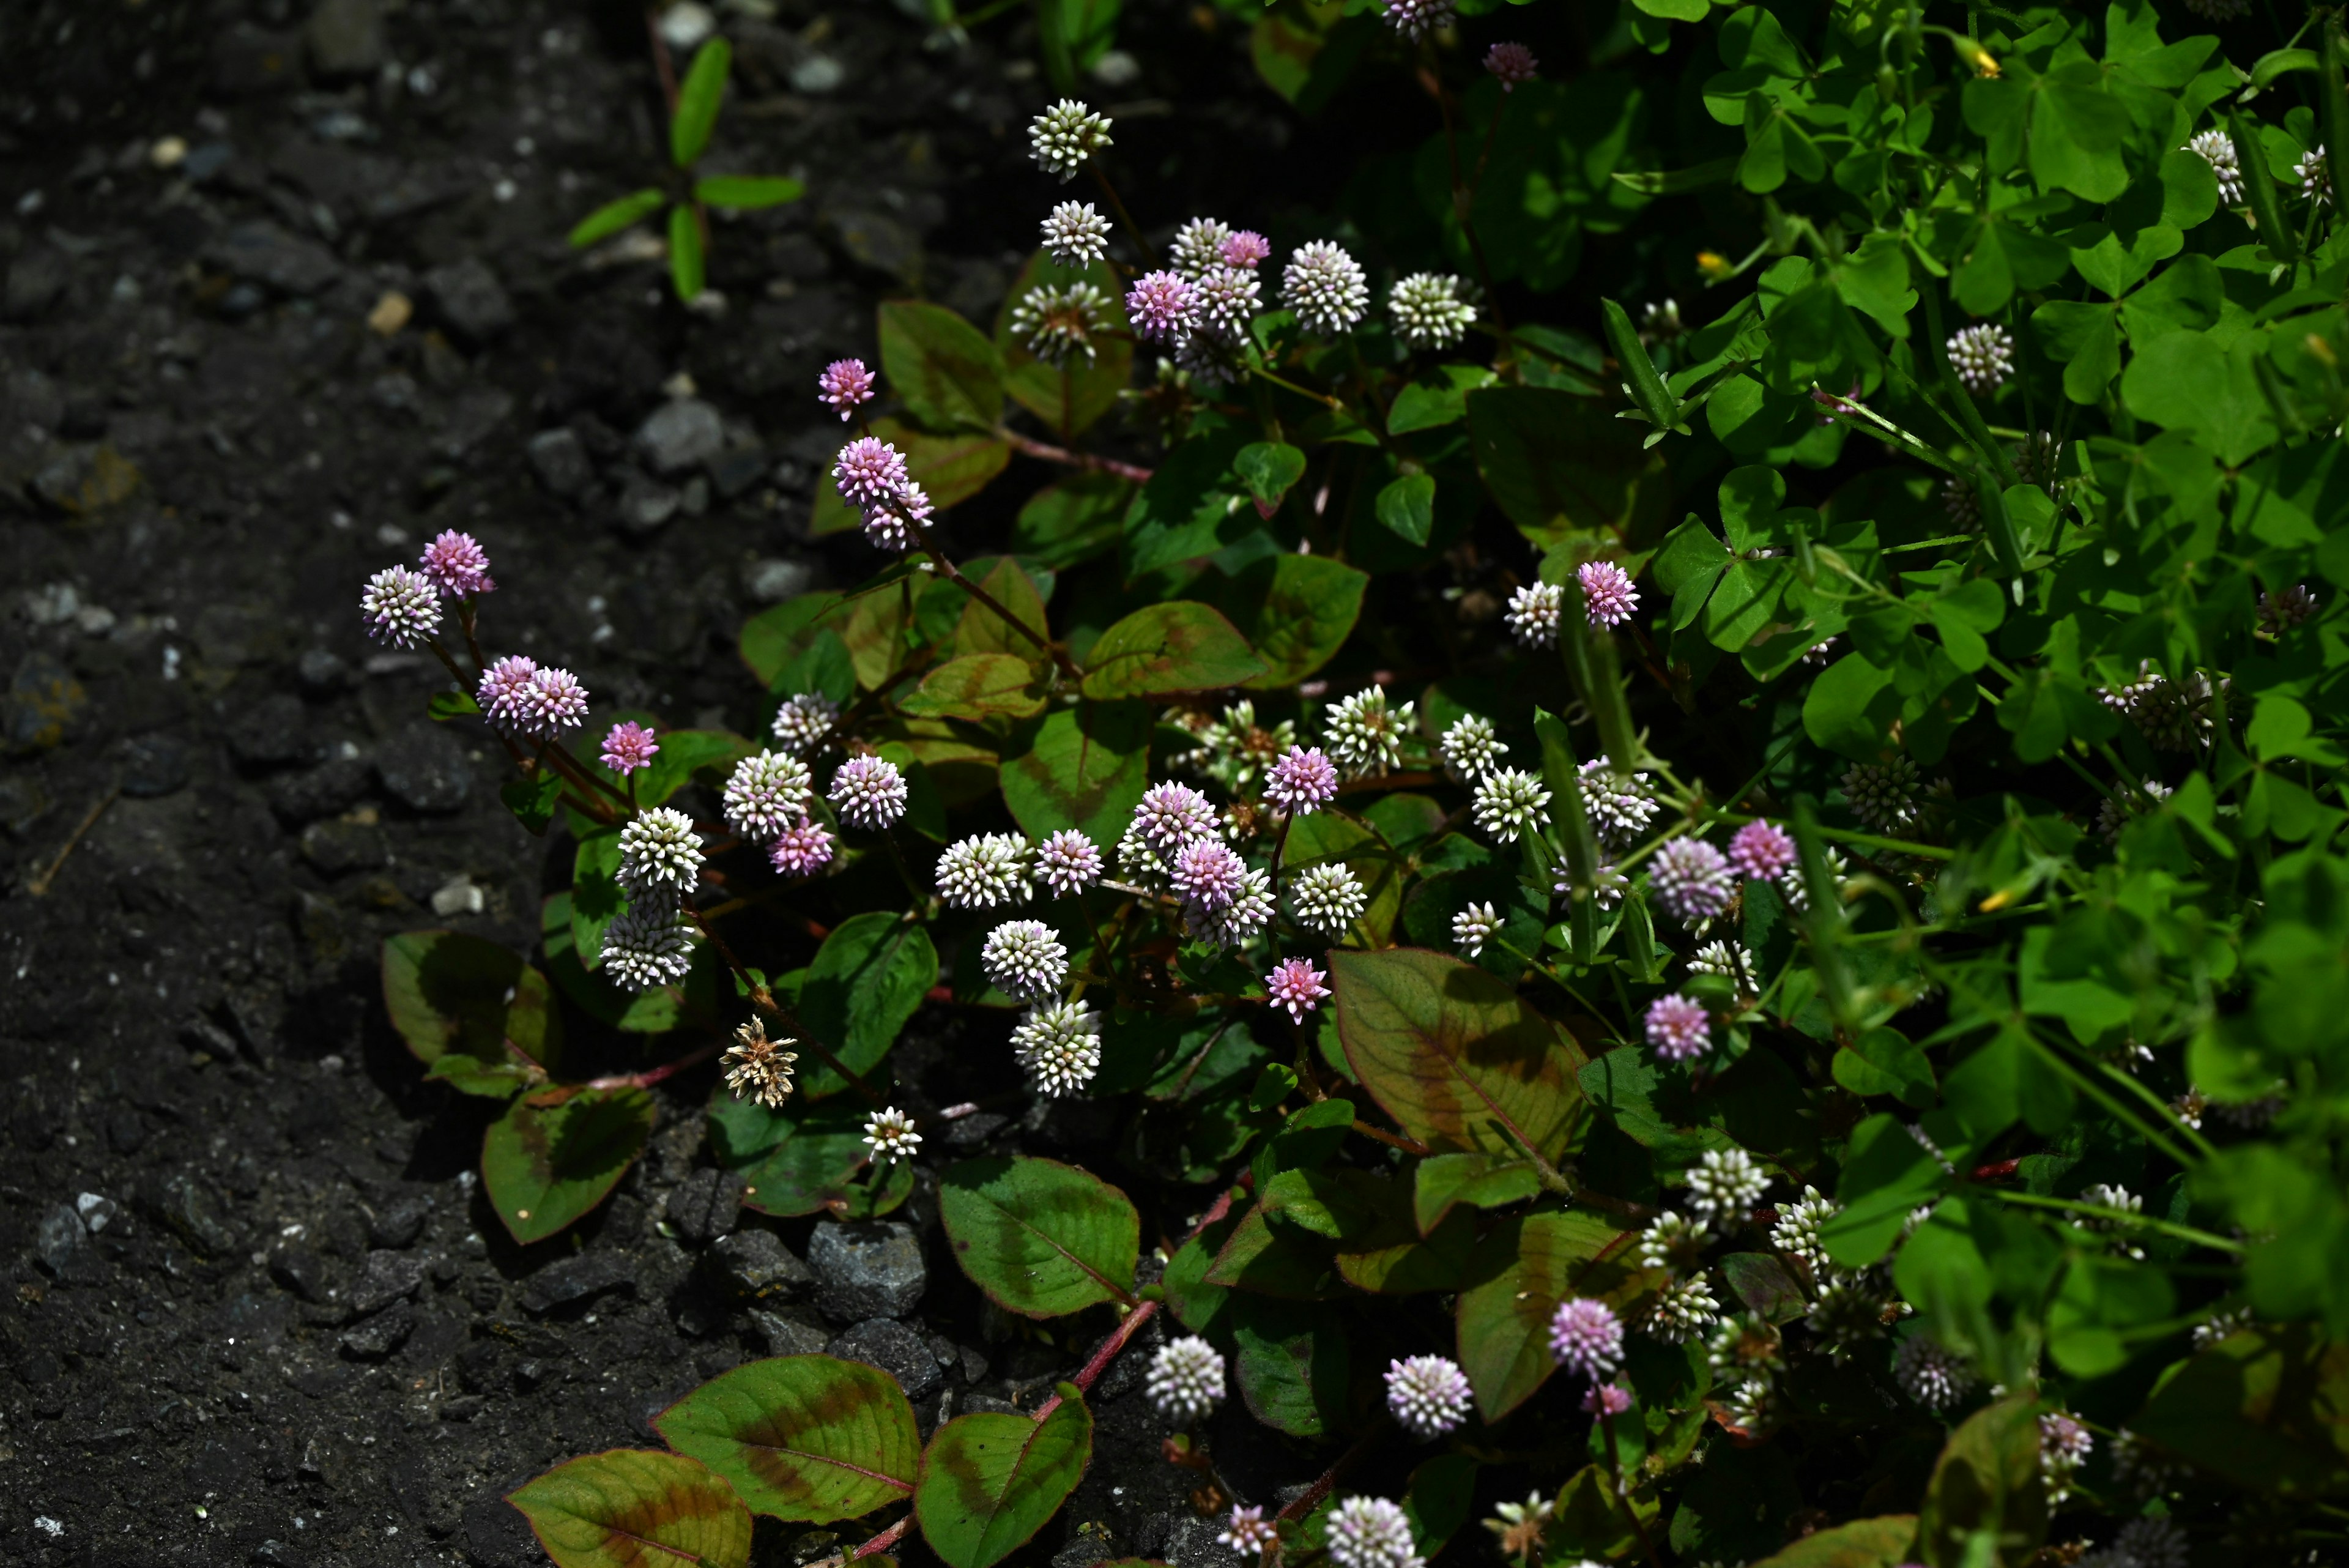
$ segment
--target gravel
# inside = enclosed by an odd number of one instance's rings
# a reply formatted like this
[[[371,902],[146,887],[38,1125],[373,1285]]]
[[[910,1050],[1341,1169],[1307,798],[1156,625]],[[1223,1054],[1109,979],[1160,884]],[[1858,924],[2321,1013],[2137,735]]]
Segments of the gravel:
[[[815,1303],[827,1317],[843,1323],[876,1317],[901,1317],[916,1307],[927,1285],[927,1274],[918,1237],[909,1226],[896,1220],[854,1225],[824,1224],[817,1226],[808,1247],[808,1265],[816,1278]]]

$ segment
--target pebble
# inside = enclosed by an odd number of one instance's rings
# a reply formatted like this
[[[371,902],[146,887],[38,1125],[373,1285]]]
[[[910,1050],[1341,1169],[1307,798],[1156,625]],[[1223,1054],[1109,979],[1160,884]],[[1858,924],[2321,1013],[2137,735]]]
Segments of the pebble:
[[[445,815],[461,808],[471,785],[473,772],[463,742],[448,729],[426,721],[414,722],[388,740],[378,757],[375,770],[388,794],[419,815]]]
[[[724,448],[725,433],[722,421],[715,407],[696,398],[670,400],[654,411],[637,430],[634,439],[638,449],[658,473],[671,474],[693,468],[717,456]]]
[[[0,714],[5,714],[5,738],[7,750],[19,753],[47,750],[60,744],[78,723],[88,702],[87,691],[62,662],[44,650],[29,650],[16,666],[7,692],[0,701]]]
[[[292,826],[347,811],[367,794],[371,769],[363,759],[336,757],[313,769],[273,780],[265,793],[272,812],[282,821]]]
[[[416,1309],[403,1303],[352,1326],[341,1334],[339,1344],[345,1354],[358,1359],[378,1361],[388,1356],[408,1340],[419,1324]]]
[[[624,530],[632,535],[648,535],[665,524],[678,510],[682,497],[676,488],[631,473],[618,500],[619,519]]]
[[[370,76],[379,69],[387,57],[381,0],[321,0],[306,24],[304,36],[313,71],[322,78],[335,78]]]
[[[706,1168],[693,1171],[668,1194],[665,1212],[670,1226],[683,1240],[696,1245],[707,1245],[733,1231],[739,1215],[743,1184],[741,1178],[734,1173]]]
[[[566,498],[576,497],[590,489],[595,475],[584,444],[574,431],[564,427],[537,432],[527,443],[526,452],[541,483],[551,493]]]
[[[300,849],[303,858],[326,877],[339,877],[358,871],[379,870],[388,863],[388,846],[380,830],[372,824],[350,818],[333,818],[311,824],[301,836]]]
[[[85,1229],[93,1236],[103,1232],[120,1212],[119,1204],[98,1193],[85,1191],[77,1197],[75,1209]]]
[[[633,1267],[622,1255],[613,1252],[595,1252],[578,1255],[551,1265],[533,1276],[519,1299],[524,1309],[540,1316],[559,1308],[576,1306],[615,1291],[635,1292],[636,1281]]]
[[[230,750],[238,762],[255,767],[281,766],[309,760],[316,750],[307,734],[306,711],[298,698],[289,693],[274,693],[238,711],[227,728]]]
[[[749,1314],[753,1328],[765,1341],[770,1355],[799,1355],[823,1353],[831,1342],[831,1336],[823,1330],[768,1311],[753,1310]]]
[[[427,1265],[424,1258],[386,1249],[369,1251],[361,1276],[347,1293],[347,1303],[354,1315],[365,1317],[415,1293],[423,1282]]]
[[[234,225],[203,247],[203,259],[239,280],[265,286],[283,294],[304,297],[323,292],[342,275],[343,265],[331,250],[316,241],[297,235],[267,220],[253,220]]]
[[[827,1345],[826,1355],[878,1367],[896,1380],[908,1399],[917,1400],[935,1390],[943,1380],[936,1359],[922,1338],[910,1328],[887,1317],[874,1317],[857,1324]]]
[[[332,651],[323,648],[312,648],[303,652],[297,661],[295,670],[297,681],[304,694],[316,698],[333,697],[347,689],[352,679],[352,670],[348,663]]]
[[[515,323],[514,308],[496,274],[479,257],[468,257],[461,261],[430,270],[422,280],[427,299],[444,322],[470,346],[480,347],[505,332]]]
[[[188,784],[191,776],[187,748],[177,739],[158,733],[124,738],[115,748],[116,759],[124,794],[132,798],[157,798],[172,794]]]
[[[36,1231],[35,1251],[38,1261],[52,1275],[62,1275],[83,1242],[86,1232],[81,1218],[73,1207],[58,1203],[44,1214]]]
[[[816,1278],[816,1305],[834,1321],[849,1322],[876,1317],[900,1317],[912,1311],[926,1288],[926,1271],[919,1241],[910,1226],[891,1221],[852,1225],[828,1222],[816,1227],[809,1244],[809,1266]]]
[[[736,1293],[752,1298],[791,1300],[801,1298],[814,1278],[808,1265],[790,1251],[772,1231],[755,1228],[735,1231],[714,1243],[709,1255],[719,1278]]]
[[[431,1205],[429,1196],[419,1193],[408,1193],[400,1196],[375,1212],[369,1223],[369,1244],[375,1248],[406,1249],[418,1240],[429,1215]]]
[[[164,1181],[154,1208],[158,1215],[202,1255],[218,1258],[236,1251],[236,1234],[219,1216],[209,1195],[187,1174],[176,1174]]]
[[[0,316],[10,321],[29,321],[47,312],[63,296],[72,278],[72,262],[61,252],[47,244],[36,244],[18,255],[8,266],[4,289],[0,289]]]
[[[433,913],[445,918],[464,915],[474,915],[483,912],[486,901],[483,890],[464,875],[460,874],[435,890],[429,900]]]
[[[302,1248],[285,1248],[272,1254],[268,1265],[271,1275],[279,1284],[306,1303],[322,1303],[328,1300],[330,1294],[324,1263],[314,1251]]]
[[[812,585],[814,573],[811,566],[802,562],[771,557],[755,560],[744,567],[744,584],[752,599],[763,604],[774,604],[792,599],[808,591]]]

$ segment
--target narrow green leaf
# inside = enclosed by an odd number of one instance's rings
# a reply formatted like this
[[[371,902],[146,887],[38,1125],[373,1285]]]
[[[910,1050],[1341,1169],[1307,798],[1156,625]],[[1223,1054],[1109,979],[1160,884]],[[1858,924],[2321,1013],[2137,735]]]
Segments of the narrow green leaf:
[[[680,170],[690,168],[705,152],[721,106],[731,61],[731,45],[722,36],[713,36],[701,46],[678,92],[677,107],[670,129],[670,148],[674,165]]]
[[[961,1417],[939,1429],[924,1454],[915,1496],[915,1514],[927,1544],[952,1568],[988,1568],[1035,1536],[1080,1481],[1091,1458],[1092,1428],[1091,1414],[1072,1386],[1063,1386],[1063,1401],[1041,1422],[1022,1416],[989,1413]]]
[[[1680,194],[1727,182],[1739,164],[1740,155],[1731,155],[1677,171],[1613,171],[1610,179],[1643,195]]]
[[[569,234],[567,242],[573,248],[584,248],[639,222],[659,210],[666,198],[660,190],[647,187],[611,202],[589,213]]]
[[[892,1376],[862,1363],[811,1355],[753,1361],[703,1384],[653,1419],[655,1429],[678,1452],[698,1460],[730,1485],[752,1511],[788,1521],[824,1523],[858,1516],[912,1493],[922,1446],[911,1405]]]
[[[527,1482],[505,1499],[527,1518],[540,1543],[559,1568],[649,1568],[657,1563],[698,1563],[709,1568],[746,1568],[752,1537],[752,1516],[725,1483],[690,1458],[648,1450],[616,1449],[574,1459]]]
[[[1611,299],[1600,300],[1607,337],[1619,364],[1628,379],[1627,389],[1641,413],[1659,430],[1669,430],[1678,421],[1678,400],[1665,385],[1622,305]]]
[[[804,182],[787,177],[722,175],[698,179],[694,184],[694,199],[707,205],[740,210],[759,210],[798,201],[804,193]]]
[[[1123,1192],[1082,1170],[1050,1160],[1021,1158],[966,1160],[946,1172],[939,1189],[940,1214],[956,1257],[967,1274],[1002,1307],[1035,1318],[1060,1316],[1104,1302],[1124,1299],[1131,1291],[1139,1246],[1139,1216]]]
[[[691,205],[681,203],[671,208],[669,221],[669,261],[673,285],[678,300],[688,303],[698,296],[705,286],[706,266],[698,214]]]

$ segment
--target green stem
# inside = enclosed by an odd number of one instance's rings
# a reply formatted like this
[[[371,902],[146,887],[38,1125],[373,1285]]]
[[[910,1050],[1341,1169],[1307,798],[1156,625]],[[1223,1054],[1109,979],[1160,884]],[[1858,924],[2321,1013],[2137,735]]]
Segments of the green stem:
[[[2086,1203],[1983,1186],[1968,1186],[1966,1193],[1986,1193],[2004,1203],[2071,1212],[2111,1223],[2151,1231],[2199,1245],[2239,1254],[2246,1251],[2245,1242],[2139,1213]]]

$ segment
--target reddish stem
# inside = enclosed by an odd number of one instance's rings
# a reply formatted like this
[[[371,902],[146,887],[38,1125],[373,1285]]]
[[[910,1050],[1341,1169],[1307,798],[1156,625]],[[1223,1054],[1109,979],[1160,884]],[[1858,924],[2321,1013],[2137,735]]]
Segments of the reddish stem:
[[[1302,1520],[1326,1498],[1344,1473],[1355,1466],[1386,1433],[1392,1423],[1382,1419],[1346,1451],[1337,1461],[1276,1516],[1280,1521]]]
[[[1971,1174],[1970,1179],[1980,1181],[1996,1180],[2009,1178],[2018,1173],[2020,1158],[2010,1158],[1982,1165],[1975,1168]]]
[[[995,434],[1015,450],[1039,460],[1087,471],[1103,472],[1138,483],[1147,483],[1154,475],[1153,470],[1111,459],[1078,452],[1040,441],[999,425]]]
[[[715,1057],[724,1047],[724,1041],[716,1041],[664,1065],[634,1074],[611,1075],[592,1080],[581,1086],[588,1089],[649,1088],[678,1074]]]
[[[845,1561],[852,1561],[887,1551],[897,1543],[906,1532],[912,1521],[912,1514],[908,1513],[884,1531],[847,1553]]]

